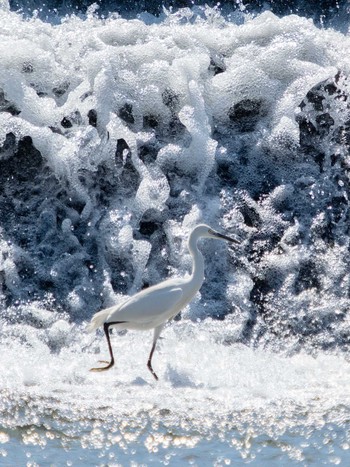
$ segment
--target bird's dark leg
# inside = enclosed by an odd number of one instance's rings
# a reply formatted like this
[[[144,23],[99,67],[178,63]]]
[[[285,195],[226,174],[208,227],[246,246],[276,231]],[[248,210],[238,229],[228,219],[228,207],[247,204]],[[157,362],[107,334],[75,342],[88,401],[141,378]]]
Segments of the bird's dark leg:
[[[151,364],[153,354],[155,350],[157,340],[164,326],[164,324],[161,324],[161,325],[155,328],[154,331],[153,343],[149,357],[147,364],[147,366],[149,370],[152,374],[154,378],[158,381],[158,377],[156,373],[154,371],[152,367],[152,362]]]
[[[111,360],[110,362],[102,361],[100,362],[104,363],[108,363],[107,366],[103,367],[95,368],[91,368],[90,371],[99,372],[107,370],[111,368],[114,364],[114,359],[113,352],[110,340],[109,329],[110,326],[112,325],[124,323],[126,322],[111,322],[109,323],[104,323],[104,330],[108,345]]]
[[[156,346],[156,342],[153,342],[152,348],[150,353],[147,365],[148,368],[156,380],[158,380],[158,377],[154,371],[152,367],[152,366],[151,362],[154,351]]]

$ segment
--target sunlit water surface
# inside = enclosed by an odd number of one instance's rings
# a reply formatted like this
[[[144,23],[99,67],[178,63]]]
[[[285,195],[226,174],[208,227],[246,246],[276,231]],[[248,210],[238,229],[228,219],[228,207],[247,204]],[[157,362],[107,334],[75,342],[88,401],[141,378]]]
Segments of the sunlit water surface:
[[[145,366],[152,335],[130,332],[123,336],[113,335],[112,340],[117,358],[116,366],[108,372],[99,374],[88,372],[97,359],[106,356],[107,349],[102,335],[95,337],[85,334],[83,329],[74,326],[69,332],[75,342],[54,356],[46,348],[1,345],[1,430],[0,434],[2,465],[199,465],[233,465],[248,463],[255,465],[283,465],[287,464],[314,465],[347,464],[350,460],[350,425],[349,364],[341,357],[321,355],[316,358],[302,354],[287,358],[268,352],[225,343],[233,329],[231,323],[210,321],[201,324],[175,323],[167,328],[154,359],[154,366],[159,375],[159,382],[155,382]]]

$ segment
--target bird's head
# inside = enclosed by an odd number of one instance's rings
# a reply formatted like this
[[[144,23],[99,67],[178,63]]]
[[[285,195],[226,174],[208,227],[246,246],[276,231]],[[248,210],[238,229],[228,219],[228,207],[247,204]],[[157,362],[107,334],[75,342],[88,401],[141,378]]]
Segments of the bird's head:
[[[236,238],[232,238],[220,233],[213,229],[209,226],[204,224],[200,224],[195,227],[190,236],[196,240],[200,238],[200,237],[217,239],[229,241],[228,242],[239,244],[241,242]]]

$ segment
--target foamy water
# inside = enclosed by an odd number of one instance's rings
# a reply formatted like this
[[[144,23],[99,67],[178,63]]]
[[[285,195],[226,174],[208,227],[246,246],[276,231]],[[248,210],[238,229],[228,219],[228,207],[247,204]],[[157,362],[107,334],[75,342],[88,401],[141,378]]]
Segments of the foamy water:
[[[350,463],[349,337],[348,124],[349,37],[337,31],[317,28],[310,20],[294,15],[278,18],[268,11],[253,18],[239,11],[224,18],[217,9],[193,8],[155,18],[145,14],[131,21],[112,14],[106,19],[97,18],[92,7],[85,18],[70,16],[55,25],[9,11],[4,4],[0,12],[0,269],[0,465],[111,465],[299,465],[344,464]],[[160,379],[156,384],[146,366],[152,338],[151,333],[112,334],[116,365],[104,375],[88,371],[109,354],[103,333],[86,334],[86,325],[93,313],[144,287],[172,275],[187,274],[192,261],[186,249],[186,237],[195,224],[204,221],[225,232],[241,235],[242,243],[237,249],[206,240],[200,244],[207,264],[205,284],[192,303],[164,330],[152,363]]]
[[[350,374],[347,361],[339,357],[321,355],[316,358],[303,354],[287,358],[237,345],[225,345],[221,339],[230,335],[230,323],[209,321],[200,325],[181,323],[168,327],[153,362],[161,380],[156,384],[145,365],[152,336],[134,332],[112,338],[117,358],[116,368],[105,374],[88,373],[97,358],[107,355],[104,341],[86,336],[80,328],[70,332],[75,342],[54,356],[43,346],[26,347],[2,345],[1,352],[6,357],[1,372],[2,449],[3,465],[24,465],[25,461],[35,461],[39,465],[98,465],[161,464],[222,465],[239,462],[250,462],[262,465],[298,462],[305,465],[318,465],[321,458],[326,464],[348,462],[348,420]]]

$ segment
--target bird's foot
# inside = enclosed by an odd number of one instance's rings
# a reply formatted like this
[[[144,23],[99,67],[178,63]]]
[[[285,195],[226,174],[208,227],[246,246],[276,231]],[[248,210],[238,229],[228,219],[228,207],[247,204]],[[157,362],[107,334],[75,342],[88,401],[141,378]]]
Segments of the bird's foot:
[[[147,365],[149,370],[157,382],[159,379],[157,375],[153,369],[149,361],[148,365]]]
[[[114,364],[114,362],[113,361],[109,362],[105,361],[98,361],[102,363],[107,363],[107,366],[103,367],[99,367],[93,368],[90,369],[91,372],[100,372],[105,371],[111,368]]]

